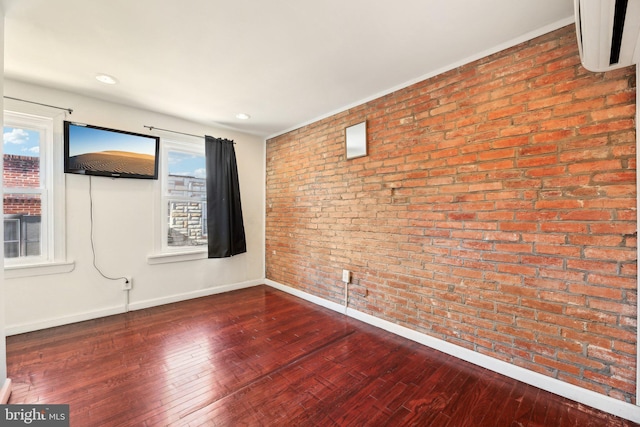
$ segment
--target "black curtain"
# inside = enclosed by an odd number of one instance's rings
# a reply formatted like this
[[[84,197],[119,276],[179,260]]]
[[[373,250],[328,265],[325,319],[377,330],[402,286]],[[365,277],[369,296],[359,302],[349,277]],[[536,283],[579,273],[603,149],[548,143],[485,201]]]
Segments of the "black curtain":
[[[208,243],[208,258],[219,258],[228,257],[246,252],[246,242],[241,205],[237,167],[234,145],[233,141],[205,136],[207,211]]]

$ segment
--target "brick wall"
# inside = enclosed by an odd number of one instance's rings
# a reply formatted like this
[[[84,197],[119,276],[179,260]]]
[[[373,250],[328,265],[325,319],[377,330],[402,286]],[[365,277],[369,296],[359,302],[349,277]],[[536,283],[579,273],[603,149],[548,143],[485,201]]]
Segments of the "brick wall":
[[[207,237],[203,233],[204,229],[203,202],[191,202],[169,201],[169,227],[168,246],[182,246],[203,245],[207,245]]]
[[[478,352],[624,401],[635,402],[636,342],[636,242],[635,75],[633,67],[606,73],[590,73],[581,67],[572,25],[267,141],[266,275],[271,280],[344,304],[343,268],[353,271],[353,281],[348,306]],[[369,156],[348,161],[344,157],[344,128],[367,119]]]
[[[3,171],[3,183],[5,187],[30,188],[35,188],[39,187],[39,175],[40,171],[39,166],[39,158],[31,156],[7,155],[3,155],[4,168]],[[41,216],[41,203],[39,195],[33,195],[16,194],[4,196],[4,214],[20,214],[34,216]]]
[[[39,157],[28,156],[10,155],[5,154],[3,157],[4,166],[3,173],[3,182],[5,187],[24,187],[37,188],[39,185]]]
[[[204,200],[206,197],[206,182],[204,178],[200,178],[177,175],[169,175],[167,192],[171,195],[183,197],[194,198],[194,201],[187,201],[171,200],[169,203],[169,225],[168,246],[184,246],[207,245],[206,226],[205,222],[206,218],[204,210],[206,205]]]

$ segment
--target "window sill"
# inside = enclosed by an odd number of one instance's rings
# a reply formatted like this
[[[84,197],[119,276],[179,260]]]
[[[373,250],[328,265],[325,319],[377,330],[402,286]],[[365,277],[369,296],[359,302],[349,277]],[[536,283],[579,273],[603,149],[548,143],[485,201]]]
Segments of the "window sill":
[[[170,252],[152,254],[147,257],[148,264],[152,265],[179,262],[191,261],[205,259],[208,257],[207,250],[200,250],[196,251]]]
[[[71,261],[72,262],[56,262],[22,265],[4,265],[4,275],[5,279],[11,279],[56,274],[69,273],[75,269],[75,262]]]

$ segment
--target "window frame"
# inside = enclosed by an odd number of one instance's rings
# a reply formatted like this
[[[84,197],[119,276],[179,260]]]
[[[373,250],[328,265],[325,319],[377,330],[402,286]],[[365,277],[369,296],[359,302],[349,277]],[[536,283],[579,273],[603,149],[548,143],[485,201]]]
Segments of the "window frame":
[[[4,258],[5,278],[9,279],[13,278],[62,273],[72,271],[75,264],[66,260],[65,198],[65,179],[63,169],[63,121],[65,117],[64,113],[52,112],[48,109],[31,105],[16,105],[10,102],[5,102],[3,121],[3,134],[5,127],[34,129],[40,133],[40,183],[39,188],[9,188],[10,193],[23,194],[27,193],[40,194],[41,200],[41,256],[33,256],[13,258]],[[8,192],[3,183],[3,195]]]
[[[159,190],[156,204],[157,208],[156,214],[154,215],[156,224],[154,233],[155,237],[154,253],[148,257],[148,263],[153,264],[170,262],[185,261],[206,258],[207,250],[207,245],[189,246],[169,246],[167,239],[169,228],[167,213],[167,209],[169,200],[176,200],[176,195],[169,195],[168,190],[169,179],[168,178],[169,167],[168,162],[170,151],[174,151],[205,156],[204,140],[194,138],[192,139],[185,139],[161,138],[161,150],[159,177]],[[206,203],[206,196],[203,202]],[[205,215],[202,216],[204,221]]]

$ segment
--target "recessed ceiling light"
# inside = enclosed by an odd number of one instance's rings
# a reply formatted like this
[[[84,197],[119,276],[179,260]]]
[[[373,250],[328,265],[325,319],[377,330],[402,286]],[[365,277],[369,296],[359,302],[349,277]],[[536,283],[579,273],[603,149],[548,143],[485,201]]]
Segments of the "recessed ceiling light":
[[[251,116],[245,113],[238,113],[237,115],[236,113],[236,118],[240,119],[241,120],[246,120],[250,118]]]
[[[95,78],[102,83],[108,84],[112,85],[118,83],[117,79],[112,76],[105,74],[97,74]]]

